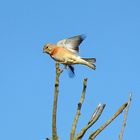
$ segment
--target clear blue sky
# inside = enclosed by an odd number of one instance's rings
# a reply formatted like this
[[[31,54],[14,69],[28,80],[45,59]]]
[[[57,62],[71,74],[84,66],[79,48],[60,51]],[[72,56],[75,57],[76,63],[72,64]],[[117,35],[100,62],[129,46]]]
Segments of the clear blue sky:
[[[88,84],[86,98],[82,110],[78,126],[78,132],[86,123],[99,102],[107,104],[105,111],[95,126],[91,128],[84,138],[86,140],[88,135],[100,125],[106,121],[127,99],[130,91],[133,91],[133,102],[129,112],[127,124],[124,136],[124,140],[138,139],[139,135],[140,101],[140,2],[137,0],[119,0],[115,1],[109,0],[72,0],[68,1],[64,0],[20,0],[2,0],[0,6],[0,140],[42,140],[46,137],[51,137],[51,119],[53,96],[55,73],[54,61],[48,56],[42,53],[43,45],[48,42],[54,43],[64,38],[79,34],[86,34],[87,38],[81,45],[80,55],[86,57],[96,57],[97,61],[97,70],[93,71],[85,66],[76,65],[76,75],[74,79],[69,78],[66,71],[61,75],[60,84],[57,122],[59,135],[61,140],[69,139],[69,133],[78,102],[81,94],[82,86],[82,82],[85,77],[88,77]],[[105,139],[110,140],[117,139],[121,128],[121,122],[123,117],[122,115],[97,137],[97,140]]]

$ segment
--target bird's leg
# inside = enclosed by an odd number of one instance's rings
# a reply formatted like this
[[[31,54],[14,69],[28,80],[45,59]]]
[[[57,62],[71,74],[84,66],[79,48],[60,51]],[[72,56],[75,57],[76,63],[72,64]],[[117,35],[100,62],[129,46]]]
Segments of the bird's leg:
[[[62,72],[66,69],[68,69],[68,65],[64,64],[64,65],[65,66],[60,68],[59,66],[59,71]],[[62,63],[56,62],[60,64]]]
[[[64,70],[60,68],[60,65],[59,67],[59,73],[62,73],[63,71]],[[59,65],[62,63],[57,62],[55,63]]]

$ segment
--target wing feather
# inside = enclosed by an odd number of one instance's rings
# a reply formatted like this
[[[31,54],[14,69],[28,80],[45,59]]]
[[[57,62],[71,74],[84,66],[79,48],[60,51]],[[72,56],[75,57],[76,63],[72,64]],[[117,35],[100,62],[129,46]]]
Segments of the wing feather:
[[[84,35],[76,35],[78,36],[74,36],[66,39],[60,40],[57,44],[58,46],[65,47],[71,51],[75,53],[78,53],[79,51],[79,46],[83,40],[84,40],[86,36]]]

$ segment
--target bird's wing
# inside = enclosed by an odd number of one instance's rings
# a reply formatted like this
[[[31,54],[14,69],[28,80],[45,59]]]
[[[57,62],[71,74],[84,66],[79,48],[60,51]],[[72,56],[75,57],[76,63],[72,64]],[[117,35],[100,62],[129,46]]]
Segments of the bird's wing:
[[[58,46],[65,47],[71,51],[75,53],[78,53],[79,51],[79,46],[83,40],[84,40],[86,36],[84,35],[76,35],[78,36],[74,36],[66,39],[60,40],[57,44]]]

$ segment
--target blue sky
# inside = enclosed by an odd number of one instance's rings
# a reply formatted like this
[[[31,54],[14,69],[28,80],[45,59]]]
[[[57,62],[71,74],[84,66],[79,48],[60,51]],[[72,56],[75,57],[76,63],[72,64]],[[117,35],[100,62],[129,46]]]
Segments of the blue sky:
[[[54,61],[48,56],[42,53],[43,45],[48,42],[54,43],[62,39],[79,34],[86,34],[87,38],[81,45],[80,51],[80,55],[86,57],[96,57],[97,61],[97,70],[93,71],[87,67],[79,65],[75,66],[76,78],[69,78],[66,71],[61,75],[60,82],[58,109],[57,123],[58,131],[61,140],[69,139],[69,134],[76,109],[81,93],[83,79],[88,76],[88,84],[86,98],[82,110],[77,130],[79,131],[87,122],[95,108],[99,102],[107,104],[106,109],[97,123],[89,131],[84,138],[86,140],[88,135],[99,126],[103,123],[127,100],[129,92],[133,92],[133,101],[129,112],[127,124],[124,136],[124,140],[130,140],[139,138],[139,124],[140,112],[139,108],[140,104],[140,73],[140,24],[140,2],[137,0],[119,0],[115,1],[107,0],[88,0],[84,1],[78,0],[64,1],[66,0],[43,0],[39,1],[35,0],[20,0],[22,1],[14,0],[10,1],[6,0],[1,2],[0,7],[0,83],[0,140],[42,140],[46,137],[51,137],[51,119],[53,96],[55,73]],[[97,138],[97,140],[108,139],[106,140],[118,139],[118,135],[120,131],[123,115],[121,115],[103,132]]]

